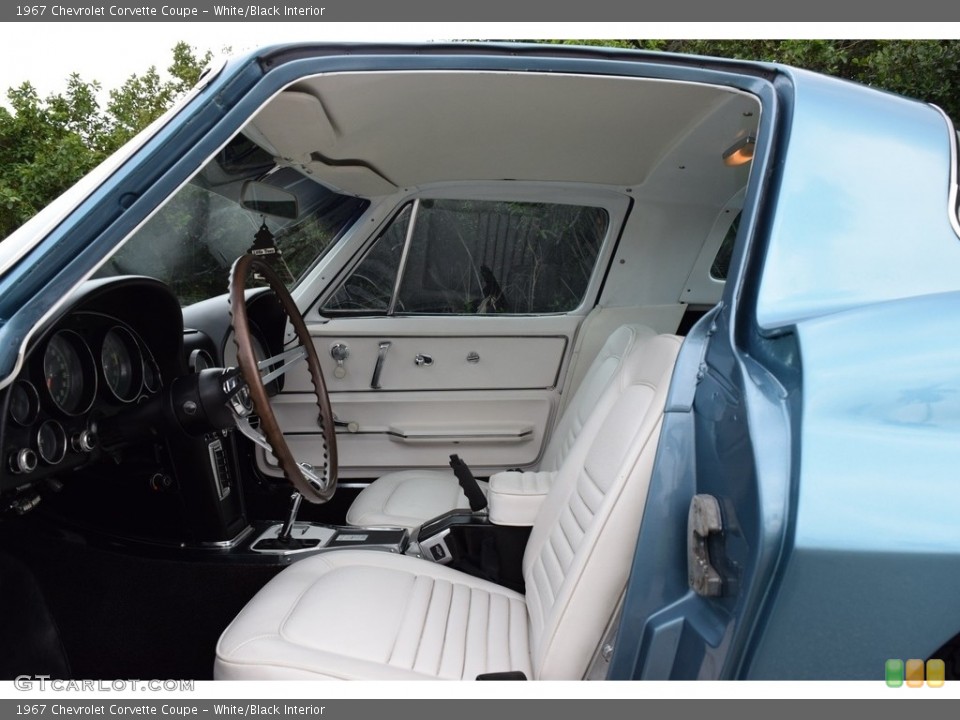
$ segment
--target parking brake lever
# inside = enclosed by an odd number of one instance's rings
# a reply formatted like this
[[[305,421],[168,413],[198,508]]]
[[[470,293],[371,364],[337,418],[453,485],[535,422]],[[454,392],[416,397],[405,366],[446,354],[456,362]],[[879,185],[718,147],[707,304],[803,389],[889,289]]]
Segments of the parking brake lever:
[[[453,470],[455,475],[469,502],[471,511],[476,512],[482,510],[488,506],[487,498],[480,488],[478,483],[466,463],[456,454],[450,455],[450,465]]]

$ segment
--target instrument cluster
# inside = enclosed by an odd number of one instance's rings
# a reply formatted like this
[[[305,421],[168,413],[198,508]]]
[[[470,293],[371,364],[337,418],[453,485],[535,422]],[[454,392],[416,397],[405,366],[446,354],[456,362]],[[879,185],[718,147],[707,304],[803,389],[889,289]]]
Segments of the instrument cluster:
[[[151,350],[133,328],[118,319],[100,313],[80,312],[72,315],[33,349],[17,379],[7,392],[4,440],[4,476],[16,476],[24,481],[85,464],[100,451],[100,424],[161,390],[162,383],[160,370]]]

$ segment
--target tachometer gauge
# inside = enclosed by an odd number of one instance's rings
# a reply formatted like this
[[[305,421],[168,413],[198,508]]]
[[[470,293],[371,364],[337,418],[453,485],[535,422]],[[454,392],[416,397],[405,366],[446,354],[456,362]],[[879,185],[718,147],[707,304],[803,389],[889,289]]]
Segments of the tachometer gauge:
[[[77,415],[87,410],[92,403],[96,392],[96,377],[92,354],[83,339],[73,331],[60,331],[51,338],[44,353],[43,364],[46,389],[52,401],[60,410],[69,415]]]
[[[105,382],[107,386],[116,398],[124,402],[131,402],[139,396],[143,381],[143,365],[136,340],[130,332],[122,327],[117,326],[110,329],[104,337],[101,352],[101,365]]]
[[[18,380],[11,389],[11,395],[9,409],[11,419],[20,426],[26,426],[32,423],[37,417],[39,406],[39,398],[36,390],[27,380]]]

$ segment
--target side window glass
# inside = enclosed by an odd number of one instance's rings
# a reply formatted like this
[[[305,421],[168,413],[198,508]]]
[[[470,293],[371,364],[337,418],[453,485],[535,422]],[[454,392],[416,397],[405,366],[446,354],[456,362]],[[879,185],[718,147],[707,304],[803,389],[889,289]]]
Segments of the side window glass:
[[[726,234],[723,239],[710,269],[710,276],[715,280],[726,280],[728,275],[730,263],[732,258],[734,245],[740,221],[741,213],[738,213],[732,222]]]
[[[606,209],[556,204],[453,200],[422,200],[418,203],[410,244],[403,262],[403,275],[392,311],[407,314],[533,314],[569,312],[581,304],[609,223]],[[346,311],[383,311],[390,307],[391,294],[403,251],[407,223],[395,222],[327,304],[326,309]],[[363,307],[355,303],[361,286],[372,296],[374,284],[380,293]],[[375,259],[383,265],[392,258],[392,273],[384,270],[373,273],[367,266]],[[391,233],[390,252],[379,250]]]
[[[347,312],[386,313],[389,308],[395,284],[411,214],[412,205],[407,205],[394,219],[376,241],[374,245],[358,266],[327,302],[323,309],[336,312]]]

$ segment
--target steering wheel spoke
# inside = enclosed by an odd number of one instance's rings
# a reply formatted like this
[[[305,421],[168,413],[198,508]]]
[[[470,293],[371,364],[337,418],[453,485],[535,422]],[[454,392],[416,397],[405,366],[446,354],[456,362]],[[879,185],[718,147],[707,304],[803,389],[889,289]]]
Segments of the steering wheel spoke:
[[[244,255],[237,259],[230,272],[230,310],[234,341],[237,347],[238,368],[246,387],[237,387],[229,398],[238,430],[258,446],[272,453],[285,477],[311,503],[324,503],[333,496],[337,482],[337,449],[333,415],[315,347],[300,313],[281,279],[265,261],[252,255]],[[318,420],[324,460],[322,468],[299,462],[293,457],[269,401],[266,385],[301,363],[306,361],[319,412]],[[299,345],[264,360],[258,360],[255,356],[245,300],[246,281],[254,272],[267,282],[287,316],[297,336]],[[249,406],[260,418],[259,428],[254,428],[249,419]]]
[[[281,376],[285,374],[291,369],[307,359],[307,350],[302,344],[291,349],[267,359],[263,360],[258,363],[258,369],[261,374],[261,382],[265,385]]]
[[[252,424],[249,417],[234,413],[237,430],[255,444],[265,450],[272,453],[273,449],[266,439],[264,435],[257,430]]]

